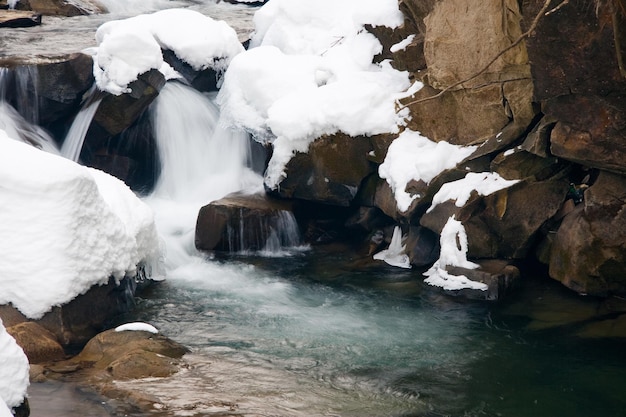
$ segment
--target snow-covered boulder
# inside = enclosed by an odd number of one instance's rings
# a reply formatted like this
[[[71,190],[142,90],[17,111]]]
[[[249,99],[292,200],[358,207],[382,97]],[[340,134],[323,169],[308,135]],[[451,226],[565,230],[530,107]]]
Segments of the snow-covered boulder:
[[[39,150],[10,138],[0,129],[0,197],[3,203],[0,207],[0,284],[0,305],[10,304],[30,319],[40,319],[55,306],[65,305],[95,286],[110,284],[114,287],[126,277],[131,278],[139,273],[138,265],[156,274],[160,255],[159,242],[151,209],[137,198],[131,190],[119,180],[102,172],[81,166],[71,161]]]
[[[24,402],[29,384],[29,365],[28,360],[22,349],[6,331],[1,318],[0,320],[0,416],[4,417],[8,417],[12,416],[11,409],[18,407]]]

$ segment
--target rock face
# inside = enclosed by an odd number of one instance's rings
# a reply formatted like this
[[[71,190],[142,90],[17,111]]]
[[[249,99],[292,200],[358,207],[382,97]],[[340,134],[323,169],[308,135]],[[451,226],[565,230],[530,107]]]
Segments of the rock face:
[[[62,347],[57,340],[55,335],[36,323],[32,322],[24,322],[7,328],[7,332],[11,334],[28,358],[30,364],[38,364],[44,362],[59,360],[65,358],[65,353]]]
[[[299,244],[299,235],[298,226],[293,217],[291,203],[273,199],[257,194],[253,195],[233,194],[212,203],[201,208],[198,216],[195,235],[195,245],[197,249],[207,251],[214,250],[232,252],[280,249],[281,246],[294,246]]]
[[[363,137],[354,138],[341,133],[330,136],[325,136],[316,140],[311,144],[307,153],[297,153],[289,162],[286,167],[287,176],[272,193],[284,198],[294,198],[341,206],[349,206],[356,196],[362,181],[369,174],[373,172],[374,168],[368,161],[367,156],[373,149],[369,138]]]
[[[93,63],[90,56],[80,53],[76,53],[67,56],[50,58],[0,60],[0,65],[9,68],[4,80],[5,98],[28,119],[45,127],[53,130],[58,123],[65,123],[74,116],[85,92],[92,86],[94,79],[92,72]]]
[[[626,178],[606,172],[600,174],[596,182],[584,192],[584,203],[580,204],[564,218],[551,247],[550,260],[550,275],[575,291],[587,294],[605,296],[611,294],[626,295],[626,245]]]
[[[136,289],[136,282],[134,278],[125,278],[117,286],[112,279],[107,285],[92,287],[88,292],[79,296],[64,306],[56,307],[35,322],[52,334],[62,346],[82,345],[103,329],[106,322],[116,315],[129,311],[134,305],[133,297]],[[0,316],[7,327],[30,321],[13,307],[0,305]]]

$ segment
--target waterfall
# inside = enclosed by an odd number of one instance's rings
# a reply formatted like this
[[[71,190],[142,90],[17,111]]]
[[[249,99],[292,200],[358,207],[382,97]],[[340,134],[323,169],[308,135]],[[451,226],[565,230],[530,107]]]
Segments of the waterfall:
[[[78,163],[79,158],[88,129],[102,99],[92,99],[93,96],[90,93],[89,97],[84,103],[81,109],[75,118],[64,140],[61,150],[61,155]],[[93,93],[94,89],[92,87],[91,93]]]
[[[4,130],[10,138],[22,141],[50,153],[59,154],[59,150],[51,136],[36,124],[38,113],[37,99],[34,86],[29,91],[28,86],[36,83],[36,68],[25,66],[10,70],[6,68],[0,68],[0,129]],[[15,103],[17,109],[10,104],[7,100],[13,92],[16,98]]]
[[[0,100],[0,129],[4,130],[10,138],[22,141],[49,153],[59,154],[59,150],[51,136],[40,127],[32,124],[26,120],[9,104],[4,101]]]
[[[197,255],[194,243],[196,218],[200,207],[236,191],[247,190],[251,193],[262,190],[262,177],[246,167],[249,147],[247,133],[221,128],[219,121],[219,110],[209,96],[178,82],[167,82],[150,109],[153,131],[157,146],[161,168],[159,178],[151,195],[144,200],[154,209],[158,228],[166,244],[167,266],[170,271],[194,262]]]

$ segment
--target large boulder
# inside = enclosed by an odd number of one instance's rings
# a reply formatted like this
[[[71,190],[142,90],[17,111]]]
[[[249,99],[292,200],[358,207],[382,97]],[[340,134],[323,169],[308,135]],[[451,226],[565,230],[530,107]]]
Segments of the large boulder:
[[[476,3],[465,0],[449,0],[437,2],[422,2],[405,0],[400,3],[407,20],[404,24],[418,28],[419,32],[412,42],[422,45],[426,70],[417,62],[417,68],[405,68],[425,83],[425,87],[413,96],[400,101],[411,110],[410,128],[435,141],[446,141],[461,145],[482,143],[503,132],[505,140],[517,139],[527,128],[536,114],[532,106],[532,84],[525,46],[523,42],[512,48],[487,67],[488,63],[502,51],[510,46],[521,34],[520,21],[522,17],[517,2],[513,0],[500,1],[492,0]],[[407,61],[399,50],[397,54],[402,64]],[[477,26],[476,21],[486,22]]]
[[[625,208],[626,194],[626,180],[623,176],[601,172],[595,183],[584,192],[584,202],[578,206],[564,218],[551,245],[549,265],[549,273],[551,277],[561,282],[568,287],[580,293],[604,296],[611,294],[626,295],[626,212]]]
[[[36,364],[44,362],[60,360],[65,357],[65,352],[53,334],[41,326],[34,322],[24,322],[7,328],[7,332],[11,334],[28,358],[30,364]]]
[[[209,204],[201,208],[197,220],[195,236],[195,245],[197,249],[207,251],[215,250],[231,252],[252,250],[256,251],[266,249],[278,249],[282,246],[293,246],[299,244],[299,235],[298,226],[292,213],[292,203],[269,198],[263,194],[246,195],[242,194],[233,194]]]
[[[373,149],[371,139],[366,137],[352,137],[342,133],[338,133],[330,136],[324,136],[315,140],[310,146],[307,153],[296,153],[287,164],[285,169],[287,176],[278,186],[275,190],[270,190],[271,194],[284,198],[294,198],[347,207],[355,198],[363,180],[374,171],[374,165],[368,161],[368,155]]]
[[[127,312],[134,306],[134,296],[136,288],[135,278],[124,278],[118,285],[112,278],[107,285],[94,286],[89,290],[63,306],[55,306],[39,320],[34,320],[37,324],[53,334],[56,339],[62,346],[82,345],[99,332],[103,330],[107,322],[117,315]],[[11,305],[2,305],[0,309],[0,316],[7,327],[26,322],[31,321]]]
[[[40,57],[35,58],[29,57],[5,59],[0,60],[0,66],[8,67],[9,71],[5,77],[5,94],[10,103],[32,122],[48,127],[58,122],[64,123],[75,114],[84,94],[93,85],[94,79],[92,71],[93,62],[91,57],[82,53],[74,53],[65,56],[44,58]]]
[[[68,361],[49,366],[50,370],[62,373],[67,370],[75,370],[90,369],[96,371],[106,371],[113,379],[131,379],[168,376],[177,371],[178,360],[190,350],[161,334],[145,331],[117,331],[113,329],[98,334],[89,341],[78,355]]]
[[[622,69],[622,52],[619,40],[626,22],[626,18],[615,2],[598,2],[596,7],[589,7],[589,2],[582,0],[572,0],[547,16],[542,16],[536,28],[528,39],[527,44],[534,84],[534,97],[541,105],[542,110],[554,126],[550,133],[550,152],[556,156],[585,165],[622,174],[626,172],[626,149],[624,145],[626,133],[626,78]],[[540,7],[539,2],[524,1],[524,22],[531,22]]]

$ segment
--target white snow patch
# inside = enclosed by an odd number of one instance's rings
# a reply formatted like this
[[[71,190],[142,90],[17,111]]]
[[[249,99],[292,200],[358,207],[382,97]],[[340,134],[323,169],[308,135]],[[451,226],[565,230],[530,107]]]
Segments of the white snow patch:
[[[467,288],[486,291],[488,288],[487,284],[473,281],[462,275],[458,276],[450,274],[446,271],[446,266],[456,266],[468,269],[476,269],[478,265],[467,260],[468,241],[466,232],[461,222],[456,220],[454,217],[449,218],[441,233],[440,240],[441,249],[439,258],[433,265],[424,275],[428,277],[424,282],[430,285],[441,287],[446,290],[458,290]]]
[[[498,174],[494,172],[472,173],[470,172],[462,179],[443,184],[439,191],[434,195],[432,203],[427,212],[431,212],[435,206],[449,200],[454,200],[457,207],[461,207],[466,204],[470,197],[472,191],[476,191],[480,196],[486,196],[500,190],[505,189],[519,182],[519,180],[506,180]]]
[[[384,161],[379,167],[379,176],[387,181],[393,191],[399,211],[406,212],[417,196],[406,192],[406,186],[411,180],[429,182],[446,169],[451,169],[464,159],[473,153],[476,147],[472,146],[465,147],[453,145],[447,142],[434,142],[423,136],[418,132],[406,130],[391,143]]]
[[[130,323],[126,323],[115,328],[115,332],[130,331],[142,331],[157,334],[158,330],[153,326],[147,323],[139,322],[134,322]]]
[[[390,47],[390,52],[394,53],[403,50],[405,50],[407,46],[411,44],[411,43],[414,39],[416,35],[412,34],[413,35],[410,35],[402,41],[395,44]]]
[[[380,42],[371,34],[364,30],[364,23],[396,27],[403,22],[396,0],[323,0],[312,2],[305,0],[272,0],[255,13],[256,31],[251,43],[251,49],[236,56],[225,75],[223,85],[217,100],[221,107],[224,123],[244,129],[254,134],[256,140],[273,143],[274,152],[265,176],[265,184],[270,188],[276,188],[285,175],[284,168],[295,152],[306,152],[311,141],[323,135],[329,135],[340,131],[353,136],[397,132],[408,114],[406,110],[396,114],[395,99],[410,86],[407,73],[397,71],[387,62],[373,64],[373,57],[383,49]]]
[[[0,293],[0,305],[11,303],[29,318],[39,319],[54,306],[65,304],[95,285],[107,284],[111,275],[117,280],[136,274],[136,265],[143,263],[156,274],[160,254],[159,243],[152,211],[121,181],[100,171],[84,167],[64,158],[44,152],[9,138],[4,131],[0,130],[0,217]]]
[[[162,50],[172,50],[178,57],[196,70],[213,69],[219,73],[224,72],[233,57],[244,50],[234,29],[223,21],[217,21],[200,13],[187,9],[167,9],[151,14],[141,15],[122,20],[106,22],[97,29],[96,36],[98,47],[90,50],[94,60],[94,75],[99,88],[116,95],[129,92],[128,84],[137,79],[138,75],[153,69],[160,69],[168,78],[172,77],[172,68],[163,62]]]
[[[406,252],[406,245],[401,244],[403,239],[401,228],[396,226],[393,233],[391,242],[388,248],[374,255],[373,254],[373,259],[383,261],[390,265],[403,268],[410,269],[411,267],[410,260]]]
[[[19,406],[23,401],[26,396],[29,383],[29,365],[28,360],[22,349],[11,335],[7,332],[0,318],[0,416],[12,416],[10,409]]]

